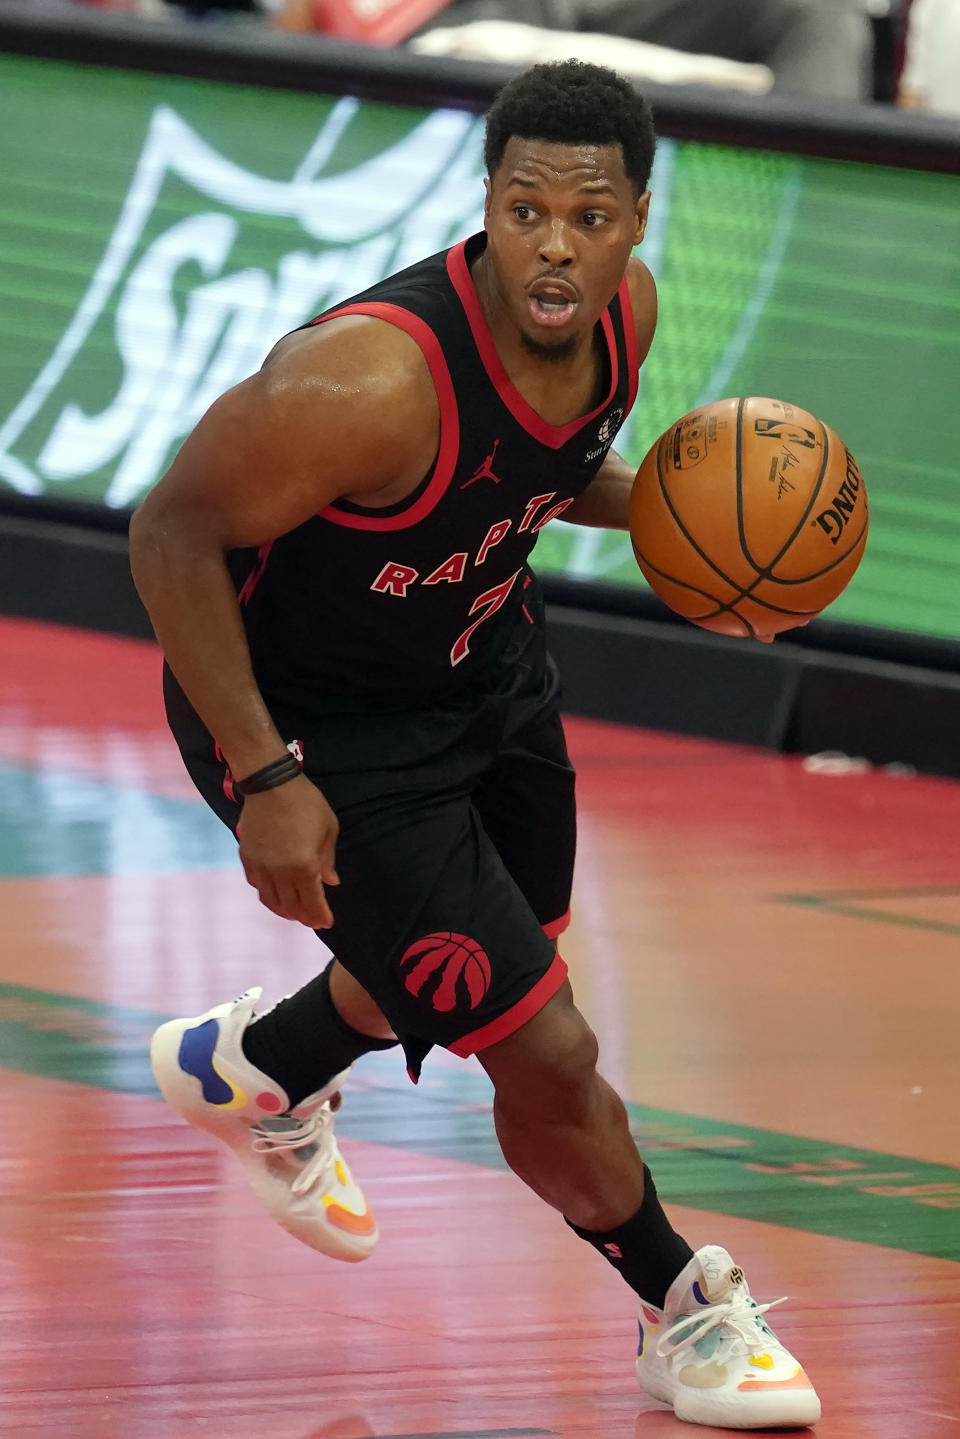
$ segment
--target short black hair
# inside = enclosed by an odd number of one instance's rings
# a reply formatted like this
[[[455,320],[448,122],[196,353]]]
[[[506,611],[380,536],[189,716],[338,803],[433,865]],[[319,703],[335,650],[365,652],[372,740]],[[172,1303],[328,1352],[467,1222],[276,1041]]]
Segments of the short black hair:
[[[624,77],[607,68],[575,60],[537,64],[506,84],[497,95],[487,115],[485,157],[488,174],[493,177],[510,139],[516,137],[562,144],[620,145],[626,173],[640,194],[647,190],[655,145],[652,115],[648,104]]]

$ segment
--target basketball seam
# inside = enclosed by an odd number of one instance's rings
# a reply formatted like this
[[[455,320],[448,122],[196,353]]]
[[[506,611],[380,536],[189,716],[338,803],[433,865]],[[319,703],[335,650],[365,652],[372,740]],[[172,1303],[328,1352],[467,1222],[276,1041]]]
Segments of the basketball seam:
[[[752,603],[766,610],[778,614],[812,618],[821,612],[819,608],[811,610],[800,610],[782,607],[772,602],[761,598],[752,593],[745,591],[736,597],[735,603],[744,598],[749,598]]]
[[[735,596],[728,602],[721,601],[714,595],[701,589],[687,581],[680,579],[658,566],[633,542],[633,550],[636,559],[661,578],[681,589],[710,601],[716,608],[699,615],[684,615],[692,623],[698,623],[707,618],[713,618],[722,613],[730,613],[747,626],[751,634],[755,634],[748,620],[735,609],[735,604],[745,597],[760,607],[778,614],[814,617],[821,609],[801,610],[783,608],[753,593],[754,586],[762,579],[767,579],[770,583],[786,585],[802,584],[821,576],[850,558],[864,537],[867,526],[866,520],[855,541],[845,553],[822,570],[795,580],[785,580],[771,575],[761,576],[747,588],[739,588]]]
[[[770,566],[770,571],[787,552],[801,532],[819,495],[823,485],[830,453],[830,447],[827,429],[823,422],[818,420],[821,431],[823,443],[823,453],[819,475],[802,514],[780,551],[775,557]]]
[[[830,452],[829,442],[826,428],[822,421],[817,420],[822,433],[823,453],[819,474],[801,516],[778,553],[774,557],[769,566],[762,567],[755,562],[746,547],[745,542],[741,541],[745,555],[757,571],[757,579],[743,595],[749,596],[753,586],[764,579],[775,580],[772,570],[788,551],[805,525],[822,487]],[[739,454],[738,449],[738,502],[740,481]]]
[[[855,539],[844,553],[836,557],[830,564],[819,570],[798,578],[785,578],[771,574],[762,577],[772,583],[786,586],[803,584],[821,577],[849,559],[865,537],[869,520],[865,518],[864,522]]]
[[[634,554],[639,564],[641,562],[660,577],[677,586],[709,601],[716,608],[699,616],[682,616],[694,623],[724,612],[730,612],[750,628],[749,623],[732,609],[732,605],[719,600],[715,595],[702,590],[686,581],[678,579],[649,560],[643,552],[633,543]],[[737,599],[744,597],[742,591],[736,595]]]
[[[735,462],[737,521],[741,550],[747,561],[757,573],[758,581],[762,576],[761,566],[755,561],[748,547],[744,524],[742,470],[742,427],[744,407],[746,402],[745,397],[738,399],[735,444]]]
[[[749,637],[757,638],[757,632],[750,621],[738,611],[731,606],[719,606],[717,608],[691,620],[691,623],[702,624],[704,620],[716,618],[723,614],[728,613],[744,626]],[[727,638],[738,638],[734,635],[726,635]]]
[[[664,435],[657,449],[657,477],[662,496],[676,525],[693,550],[717,576],[734,589],[740,589],[739,585],[720,569],[701,548],[695,538],[689,532],[675,509],[665,483],[661,463],[661,454],[668,438]],[[719,600],[714,596],[709,597],[722,606],[725,602]]]
[[[797,579],[785,580],[773,575],[763,575],[759,578],[774,584],[798,585],[817,579],[850,558],[865,537],[868,522],[866,518],[856,539],[846,551],[828,566],[821,570]],[[742,589],[730,604],[721,606],[721,610],[730,609],[741,599],[748,598],[755,604],[775,613],[781,614],[813,617],[821,613],[822,606],[812,610],[800,610],[784,608],[760,597],[752,592],[759,580],[746,589]],[[738,617],[743,619],[739,612],[734,610]]]

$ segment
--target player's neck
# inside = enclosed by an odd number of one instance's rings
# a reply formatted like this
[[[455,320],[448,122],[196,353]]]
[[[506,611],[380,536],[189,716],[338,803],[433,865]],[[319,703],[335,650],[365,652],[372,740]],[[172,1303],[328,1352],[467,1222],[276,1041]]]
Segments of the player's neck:
[[[515,321],[497,290],[492,270],[481,256],[471,269],[471,276],[482,312],[499,358],[511,382],[530,406],[549,424],[562,426],[594,409],[598,375],[598,327],[574,337],[569,345],[550,347],[532,342]]]

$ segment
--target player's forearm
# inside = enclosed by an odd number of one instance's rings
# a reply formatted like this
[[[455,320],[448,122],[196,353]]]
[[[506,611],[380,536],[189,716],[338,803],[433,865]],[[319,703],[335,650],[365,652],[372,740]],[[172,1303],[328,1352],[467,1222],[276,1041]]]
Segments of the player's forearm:
[[[283,754],[284,742],[274,724],[256,683],[238,604],[222,552],[203,538],[139,511],[130,525],[130,555],[133,578],[166,658],[181,687],[218,744],[232,774],[240,779],[274,760]]]
[[[562,516],[565,521],[585,526],[624,530],[628,528],[630,496],[635,476],[633,468],[614,451],[610,451],[594,478]]]

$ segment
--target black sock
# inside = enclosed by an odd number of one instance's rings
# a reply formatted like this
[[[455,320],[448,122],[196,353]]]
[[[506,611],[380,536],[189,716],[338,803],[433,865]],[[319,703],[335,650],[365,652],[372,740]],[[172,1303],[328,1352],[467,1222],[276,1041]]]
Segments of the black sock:
[[[606,1232],[588,1231],[566,1220],[572,1229],[607,1258],[641,1299],[659,1309],[663,1308],[667,1290],[693,1256],[693,1252],[685,1240],[674,1231],[660,1204],[653,1179],[648,1168],[644,1165],[644,1197],[640,1208],[632,1218],[616,1228]]]
[[[398,1041],[377,1039],[356,1031],[341,1017],[330,996],[329,965],[320,975],[247,1027],[242,1038],[242,1048],[246,1058],[285,1090],[292,1108],[317,1091],[364,1053],[392,1048]]]

